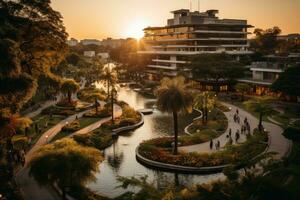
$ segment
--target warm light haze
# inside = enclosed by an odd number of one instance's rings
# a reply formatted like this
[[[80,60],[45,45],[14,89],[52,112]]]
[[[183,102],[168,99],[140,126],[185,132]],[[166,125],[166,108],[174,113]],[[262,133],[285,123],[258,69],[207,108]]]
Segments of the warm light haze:
[[[166,24],[166,20],[172,16],[170,11],[178,9],[190,7],[189,0],[111,0],[52,0],[53,7],[63,15],[65,25],[70,36],[78,39],[89,38],[102,39],[108,37],[118,38],[131,37],[140,38],[142,35],[142,28],[149,26],[161,26]],[[239,0],[200,0],[200,7],[201,11],[209,9],[220,9],[220,18],[226,18],[247,19],[251,25],[261,28],[266,28],[274,26],[278,26],[283,30],[283,34],[294,33],[300,32],[300,26],[299,24],[300,14],[299,10],[300,6],[300,0]],[[197,0],[193,0],[192,9],[197,10],[198,5]]]

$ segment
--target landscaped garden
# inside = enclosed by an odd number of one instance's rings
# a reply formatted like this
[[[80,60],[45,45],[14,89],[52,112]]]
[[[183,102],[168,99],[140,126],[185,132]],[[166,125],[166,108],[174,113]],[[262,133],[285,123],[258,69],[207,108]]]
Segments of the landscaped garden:
[[[76,119],[70,123],[66,124],[62,129],[52,140],[53,141],[57,141],[55,140],[61,139],[79,130],[96,122],[100,120],[100,118],[85,117],[81,117],[83,118]]]
[[[139,151],[140,155],[148,159],[159,162],[176,165],[194,167],[206,167],[224,165],[230,164],[237,165],[243,163],[252,159],[260,154],[264,152],[267,146],[268,136],[266,132],[260,133],[256,130],[253,135],[249,136],[248,137],[246,142],[236,145],[226,145],[224,150],[209,154],[196,152],[188,153],[182,151],[175,155],[172,154],[172,139],[162,138],[158,138],[146,141],[140,144]]]
[[[92,87],[85,88],[80,90],[79,91],[77,95],[80,100],[87,102],[94,103],[95,101],[95,99],[102,101],[106,100],[107,96],[106,92],[104,90],[98,89],[94,87],[90,86]]]
[[[228,121],[226,117],[222,111],[216,108],[214,108],[209,112],[207,121],[203,121],[202,119],[195,120],[187,129],[187,131],[192,135],[188,136],[183,136],[178,140],[184,145],[193,144],[197,144],[209,141],[210,140],[216,138],[225,132],[228,126]]]

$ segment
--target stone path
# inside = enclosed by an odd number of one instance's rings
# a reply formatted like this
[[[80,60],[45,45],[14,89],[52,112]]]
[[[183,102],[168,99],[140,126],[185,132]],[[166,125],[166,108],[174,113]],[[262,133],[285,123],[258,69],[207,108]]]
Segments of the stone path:
[[[291,141],[287,139],[282,135],[283,129],[279,126],[275,124],[267,122],[263,122],[264,127],[269,133],[269,145],[268,152],[276,152],[275,158],[279,159],[283,157],[290,151],[291,145]],[[258,123],[258,119],[246,111],[233,105],[226,103],[222,103],[231,108],[231,112],[225,112],[225,114],[228,119],[228,128],[224,134],[217,138],[213,140],[215,142],[219,140],[221,144],[222,149],[227,142],[226,136],[228,133],[230,127],[232,130],[234,140],[234,134],[237,129],[240,129],[240,125],[233,121],[233,116],[237,109],[239,109],[239,115],[242,122],[246,116],[251,128],[251,133],[256,126],[257,128]],[[200,144],[182,147],[178,148],[183,151],[189,152],[193,152],[210,153],[215,152],[215,146],[212,151],[209,146],[209,142]],[[246,140],[245,135],[241,134],[240,143]]]

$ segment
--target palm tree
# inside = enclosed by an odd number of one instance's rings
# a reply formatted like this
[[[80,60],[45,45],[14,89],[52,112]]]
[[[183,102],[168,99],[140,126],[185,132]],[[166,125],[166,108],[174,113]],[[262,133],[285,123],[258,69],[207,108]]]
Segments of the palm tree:
[[[72,93],[73,93],[77,92],[80,88],[79,84],[74,80],[72,79],[68,79],[64,80],[64,81],[61,86],[61,91],[66,94],[67,94],[68,98],[68,102],[71,103],[71,101]]]
[[[117,93],[116,86],[114,85],[111,90],[111,95],[110,93],[111,99],[111,105],[112,119],[112,124],[114,124],[114,98],[117,97]]]
[[[274,99],[270,97],[264,96],[266,97],[257,97],[248,101],[247,101],[244,103],[247,109],[251,110],[255,112],[259,113],[259,122],[258,127],[260,132],[262,132],[263,125],[262,127],[263,116],[271,113],[273,110],[270,104]]]
[[[159,109],[163,112],[173,113],[174,127],[174,146],[173,153],[175,156],[178,152],[177,147],[178,149],[178,113],[183,112],[191,112],[192,108],[193,98],[191,94],[187,92],[186,88],[187,84],[185,84],[185,80],[184,77],[177,77],[172,79],[166,78],[164,78],[161,82],[161,84],[156,91],[157,97],[158,95],[157,105]]]
[[[208,110],[210,110],[214,108],[216,103],[216,96],[214,92],[210,92],[206,91],[199,94],[195,97],[194,103],[194,107],[200,110],[201,110],[202,114],[202,120],[203,124],[207,122],[208,120]]]
[[[117,91],[116,89],[117,81],[117,74],[115,68],[109,64],[107,64],[103,69],[103,79],[104,79],[107,86],[107,101],[111,100],[111,104],[112,120],[112,124],[114,124],[114,111],[113,107],[114,99],[116,95]]]

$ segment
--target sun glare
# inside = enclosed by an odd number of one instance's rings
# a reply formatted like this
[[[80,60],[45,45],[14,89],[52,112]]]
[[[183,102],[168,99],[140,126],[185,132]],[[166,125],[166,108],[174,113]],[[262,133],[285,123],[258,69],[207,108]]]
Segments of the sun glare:
[[[144,35],[143,29],[147,27],[147,23],[143,21],[135,21],[130,24],[128,29],[126,33],[127,37],[132,37],[138,39],[138,40],[142,38]]]

